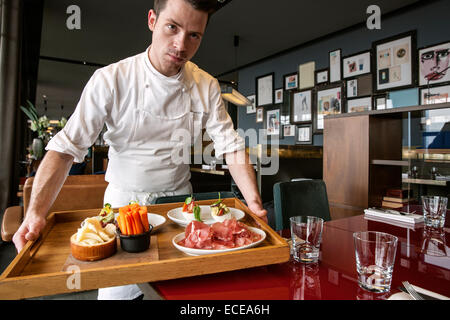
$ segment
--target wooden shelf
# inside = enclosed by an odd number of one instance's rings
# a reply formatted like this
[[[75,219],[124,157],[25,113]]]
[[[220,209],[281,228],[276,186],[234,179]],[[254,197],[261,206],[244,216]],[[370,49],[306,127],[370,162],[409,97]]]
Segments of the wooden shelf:
[[[375,159],[371,161],[371,164],[376,165],[381,165],[398,166],[408,166],[408,161],[402,160],[385,160]]]
[[[403,183],[420,184],[438,186],[446,186],[447,184],[447,182],[446,181],[442,181],[427,179],[419,179],[403,178],[402,181]]]
[[[209,170],[198,168],[191,168],[190,171],[195,172],[210,174],[218,175],[222,175],[222,176],[227,174],[228,172],[229,171],[217,170]]]
[[[374,110],[359,112],[349,113],[345,113],[333,115],[328,115],[323,118],[325,119],[337,118],[348,117],[355,117],[365,115],[384,115],[400,113],[409,112],[423,111],[437,109],[441,109],[450,108],[450,103],[446,103],[434,104],[425,105],[411,106],[394,108],[381,110]]]

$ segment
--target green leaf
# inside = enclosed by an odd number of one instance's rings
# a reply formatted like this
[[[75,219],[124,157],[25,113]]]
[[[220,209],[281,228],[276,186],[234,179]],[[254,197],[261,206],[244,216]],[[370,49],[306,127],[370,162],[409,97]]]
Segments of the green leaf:
[[[194,218],[198,221],[202,222],[201,215],[201,210],[199,206],[197,204],[193,209]]]
[[[37,116],[36,116],[27,109],[22,106],[20,106],[20,109],[26,114],[29,119],[33,121],[37,121],[38,120]]]
[[[188,205],[192,202],[192,196],[185,199],[185,204]]]
[[[37,110],[32,103],[28,100],[27,99],[28,106],[29,104],[29,109],[36,117],[37,119],[38,117],[38,115]]]
[[[137,201],[131,201],[130,200],[129,205],[135,204],[139,204],[139,202]]]

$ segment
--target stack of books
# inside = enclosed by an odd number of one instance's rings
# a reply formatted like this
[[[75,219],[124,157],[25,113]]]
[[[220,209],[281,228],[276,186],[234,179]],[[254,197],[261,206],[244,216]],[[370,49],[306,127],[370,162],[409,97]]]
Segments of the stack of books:
[[[407,197],[411,195],[410,190],[394,189],[388,189],[386,192],[386,196],[383,197],[382,206],[383,208],[394,209],[400,209],[409,203],[410,203],[414,200],[409,197]]]

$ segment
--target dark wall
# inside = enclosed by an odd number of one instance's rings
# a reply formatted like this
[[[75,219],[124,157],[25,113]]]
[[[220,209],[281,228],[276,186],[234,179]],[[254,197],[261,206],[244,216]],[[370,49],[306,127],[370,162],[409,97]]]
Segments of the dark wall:
[[[383,17],[383,8],[381,8],[381,30],[368,30],[364,24],[319,40],[287,53],[239,70],[239,91],[246,96],[256,93],[255,88],[255,77],[275,72],[275,88],[281,88],[283,84],[283,75],[297,71],[300,64],[315,60],[316,70],[329,67],[328,56],[329,51],[340,48],[342,49],[342,56],[344,56],[366,50],[371,49],[372,42],[411,30],[417,30],[417,44],[418,48],[449,40],[450,20],[448,16],[450,9],[450,1],[446,0],[437,1],[422,1],[418,4]],[[238,108],[238,127],[245,130],[250,128],[263,129],[263,123],[255,123],[255,114],[246,114],[246,108]],[[323,145],[322,135],[314,135],[313,145]],[[294,137],[287,137],[280,140],[280,144],[294,144]],[[309,32],[306,30],[296,30],[292,32]]]

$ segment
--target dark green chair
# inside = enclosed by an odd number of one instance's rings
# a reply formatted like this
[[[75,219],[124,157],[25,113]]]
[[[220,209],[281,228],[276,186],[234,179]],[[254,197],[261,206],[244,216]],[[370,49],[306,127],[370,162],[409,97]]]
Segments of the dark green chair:
[[[168,196],[156,198],[152,201],[152,204],[175,203],[176,202],[184,202],[186,198],[191,196],[190,194],[187,194],[183,195]],[[194,193],[193,195],[197,201],[204,200],[217,199],[219,196],[219,192],[207,192],[203,193]],[[236,196],[233,192],[229,191],[221,191],[220,194],[221,199],[230,198],[235,198]]]
[[[274,204],[275,226],[276,230],[288,229],[290,227],[289,218],[292,216],[315,216],[320,217],[327,221],[331,220],[327,195],[326,186],[323,180],[300,180],[302,181],[279,182],[274,184],[273,190],[274,196]]]

